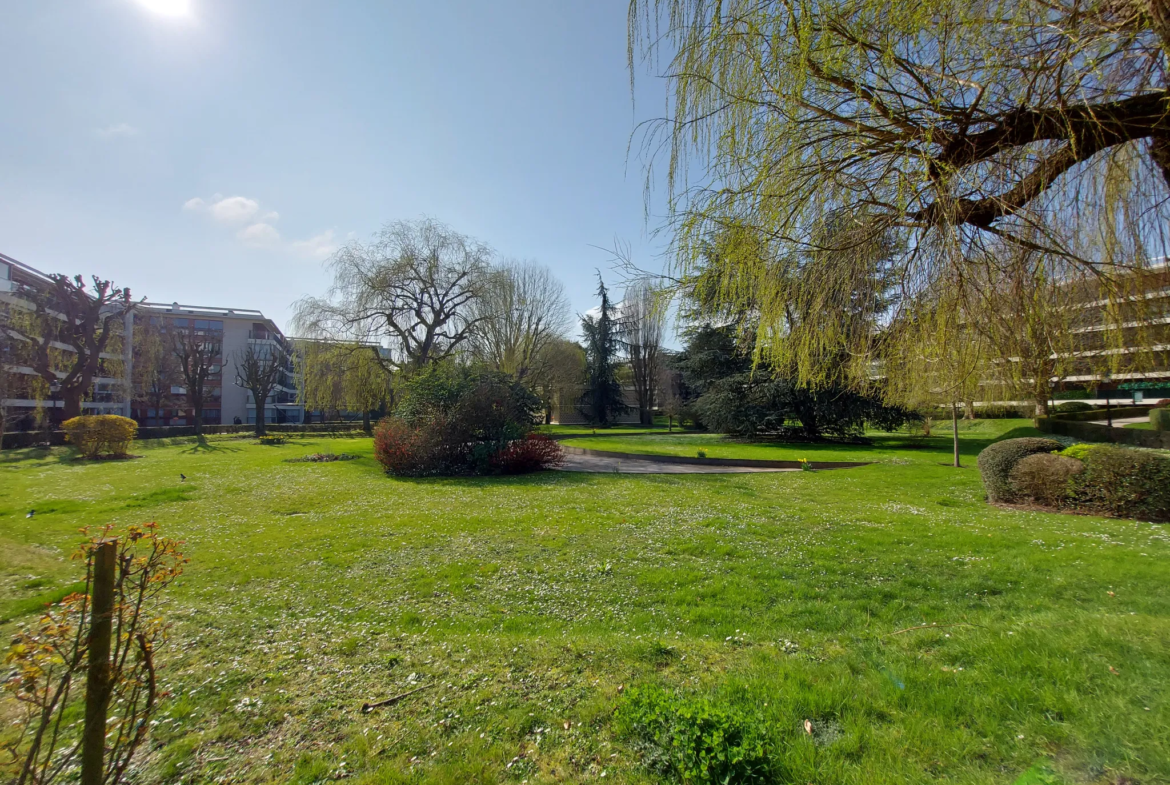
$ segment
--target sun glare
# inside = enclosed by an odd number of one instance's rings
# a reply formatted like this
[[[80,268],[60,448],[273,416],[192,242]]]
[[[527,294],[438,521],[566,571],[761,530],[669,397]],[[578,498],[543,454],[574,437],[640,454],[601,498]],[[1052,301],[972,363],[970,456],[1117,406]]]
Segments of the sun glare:
[[[138,4],[153,13],[163,16],[180,17],[189,15],[190,9],[190,4],[189,0],[137,0]]]

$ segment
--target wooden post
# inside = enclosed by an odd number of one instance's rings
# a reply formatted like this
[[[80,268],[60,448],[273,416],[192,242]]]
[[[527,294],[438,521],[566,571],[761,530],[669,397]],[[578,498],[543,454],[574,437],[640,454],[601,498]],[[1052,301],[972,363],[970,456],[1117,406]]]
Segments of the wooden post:
[[[958,406],[957,402],[953,400],[951,405],[952,415],[953,441],[953,466],[956,468],[961,468],[959,439],[958,428]]]
[[[116,569],[117,539],[108,539],[100,542],[93,553],[91,616],[88,638],[88,660],[82,754],[81,785],[102,785],[104,777],[104,762],[107,713],[110,694],[110,657]]]

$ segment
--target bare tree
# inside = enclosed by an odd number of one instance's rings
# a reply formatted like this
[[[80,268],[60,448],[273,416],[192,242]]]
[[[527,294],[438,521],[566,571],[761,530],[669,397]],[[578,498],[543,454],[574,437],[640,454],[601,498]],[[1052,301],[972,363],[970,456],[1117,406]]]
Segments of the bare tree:
[[[335,280],[324,298],[304,298],[295,305],[294,326],[305,337],[347,343],[385,345],[390,351],[375,358],[389,371],[411,370],[452,355],[470,340],[479,319],[471,308],[481,293],[492,252],[488,247],[433,220],[393,222],[382,229],[370,244],[353,243],[339,250],[330,263]]]
[[[183,376],[172,338],[156,316],[136,322],[133,334],[133,369],[131,382],[133,400],[138,406],[159,412],[172,404],[172,387],[182,382]]]
[[[236,352],[233,357],[237,373],[236,384],[249,390],[254,398],[256,415],[255,432],[258,437],[266,434],[265,411],[267,401],[272,392],[280,383],[287,369],[288,357],[284,349],[278,344],[273,342],[265,345],[249,344],[246,349]]]
[[[208,333],[197,330],[194,326],[194,320],[189,320],[189,325],[185,330],[173,327],[172,343],[174,355],[178,359],[179,370],[185,386],[187,403],[193,410],[196,434],[202,434],[203,420],[203,411],[206,399],[208,378],[221,366],[222,341]]]
[[[665,319],[662,304],[649,282],[636,282],[627,288],[619,312],[620,335],[627,354],[642,425],[652,425],[661,367],[661,345]]]
[[[121,337],[125,316],[136,308],[129,290],[116,287],[109,281],[93,277],[93,289],[89,290],[80,274],[71,279],[64,275],[54,274],[49,276],[50,285],[42,289],[30,286],[23,287],[18,296],[32,308],[19,314],[13,313],[7,328],[24,344],[27,362],[51,389],[61,396],[63,404],[63,420],[81,415],[83,398],[89,391],[96,375],[107,366],[107,358],[103,357],[115,336]]]
[[[486,277],[481,295],[471,303],[471,313],[475,326],[471,340],[471,352],[476,357],[522,381],[531,374],[546,347],[556,338],[563,336],[571,326],[571,310],[562,285],[546,266],[530,262],[509,261]]]
[[[662,410],[668,420],[668,431],[672,433],[675,420],[679,419],[681,428],[681,416],[685,408],[685,403],[682,393],[682,380],[680,372],[670,367],[669,360],[659,363],[659,376],[657,388],[658,400]]]

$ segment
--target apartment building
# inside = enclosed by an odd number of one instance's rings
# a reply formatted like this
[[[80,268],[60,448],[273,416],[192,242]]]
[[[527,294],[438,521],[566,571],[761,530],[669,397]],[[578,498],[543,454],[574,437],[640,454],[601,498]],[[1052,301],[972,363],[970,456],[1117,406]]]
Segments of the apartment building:
[[[56,385],[47,385],[30,365],[21,339],[9,333],[5,341],[0,342],[0,364],[5,377],[0,403],[7,429],[18,430],[35,428],[39,419],[59,420],[64,403],[56,398]],[[109,414],[130,415],[129,368],[131,319],[125,319],[101,356],[101,368],[83,402],[82,411],[88,414]],[[19,318],[20,311],[30,311],[34,308],[29,299],[34,293],[46,291],[52,285],[48,275],[9,256],[0,253],[0,310],[12,318]],[[54,348],[64,352],[76,351],[65,344],[54,344]]]
[[[138,309],[134,319],[142,331],[148,324],[163,336],[171,336],[178,332],[189,332],[220,347],[219,355],[214,357],[205,393],[203,423],[209,425],[256,422],[256,405],[250,391],[237,384],[237,361],[249,347],[262,353],[275,352],[287,359],[280,381],[265,403],[265,421],[269,423],[301,423],[304,417],[304,408],[299,404],[290,343],[273,321],[257,310],[145,302]],[[134,417],[143,425],[185,425],[194,423],[194,414],[181,378],[176,377],[164,406],[153,407],[148,396],[139,395],[134,404]]]
[[[142,425],[192,425],[194,416],[181,376],[171,370],[164,396],[152,396],[135,389],[135,363],[141,349],[139,337],[151,326],[162,336],[173,336],[177,331],[191,332],[221,347],[207,384],[203,417],[204,424],[256,423],[256,407],[250,391],[238,385],[236,359],[250,346],[264,354],[272,350],[288,358],[280,381],[265,405],[265,420],[270,423],[298,423],[304,421],[304,408],[299,404],[290,343],[275,323],[258,310],[144,302],[121,324],[121,330],[102,357],[109,374],[97,376],[83,404],[84,413],[121,415],[135,418]],[[34,370],[22,361],[19,341],[6,341],[0,347],[7,347],[2,362],[6,382],[2,402],[8,430],[22,430],[37,427],[39,417],[63,407],[50,385],[48,390]],[[28,293],[52,285],[47,274],[0,253],[0,309],[31,309]],[[151,398],[162,399],[162,406],[152,405]],[[69,351],[64,344],[56,348]]]

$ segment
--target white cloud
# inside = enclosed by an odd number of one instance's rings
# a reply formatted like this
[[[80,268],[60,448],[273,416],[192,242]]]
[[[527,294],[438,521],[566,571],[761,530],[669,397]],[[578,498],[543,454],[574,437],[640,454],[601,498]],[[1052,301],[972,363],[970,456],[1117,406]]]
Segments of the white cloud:
[[[240,224],[255,220],[261,208],[258,201],[242,196],[225,197],[216,193],[209,201],[196,197],[188,200],[183,206],[184,210],[207,213],[216,220],[228,224]],[[275,220],[279,216],[274,212],[269,212],[259,220],[266,221]]]
[[[331,229],[304,240],[292,241],[289,246],[299,254],[316,259],[323,259],[333,254],[338,249],[334,237],[334,233]]]
[[[96,135],[104,139],[136,136],[140,131],[130,124],[123,122],[96,129],[95,130]]]
[[[269,223],[259,222],[250,225],[237,232],[237,238],[250,247],[272,247],[278,245],[281,240],[280,232]]]
[[[327,230],[304,240],[286,241],[273,224],[281,218],[276,210],[265,210],[262,214],[260,203],[256,200],[242,196],[225,197],[217,192],[209,200],[198,197],[191,198],[183,204],[183,210],[208,215],[216,221],[228,225],[243,226],[236,231],[236,238],[249,247],[283,250],[314,259],[324,259],[333,253],[338,247],[333,230]]]

